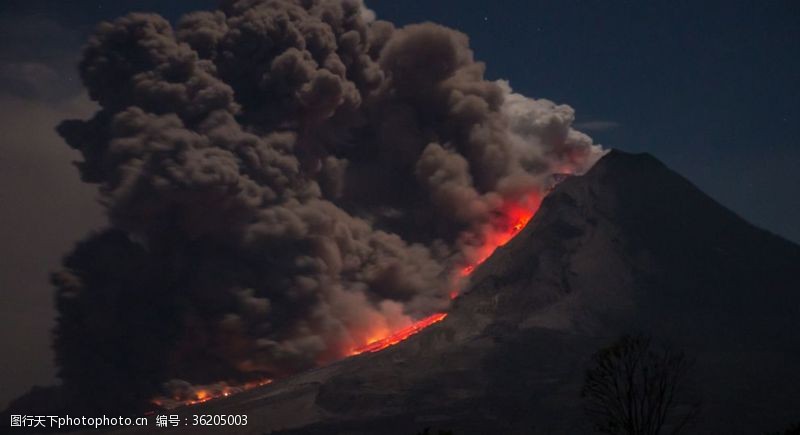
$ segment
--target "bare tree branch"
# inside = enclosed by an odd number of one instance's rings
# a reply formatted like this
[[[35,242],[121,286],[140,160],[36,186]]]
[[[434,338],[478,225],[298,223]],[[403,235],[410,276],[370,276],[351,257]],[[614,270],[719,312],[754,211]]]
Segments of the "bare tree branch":
[[[585,381],[581,394],[586,412],[594,422],[596,431],[607,434],[642,435],[680,434],[699,412],[699,402],[687,390],[688,376],[692,363],[683,352],[676,352],[670,346],[654,344],[652,338],[641,336],[624,336],[612,345],[599,351],[593,356],[592,365],[586,374]]]

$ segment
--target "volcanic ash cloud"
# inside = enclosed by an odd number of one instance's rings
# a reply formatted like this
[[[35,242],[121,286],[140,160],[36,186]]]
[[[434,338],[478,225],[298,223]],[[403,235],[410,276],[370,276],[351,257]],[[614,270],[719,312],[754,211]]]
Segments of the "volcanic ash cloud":
[[[486,81],[483,63],[475,61],[465,34],[429,22],[396,28],[355,1],[244,0],[225,2],[219,10],[188,13],[174,26],[158,15],[134,13],[99,25],[84,49],[79,71],[89,94],[101,107],[90,120],[65,120],[57,129],[68,144],[83,154],[78,166],[83,181],[96,184],[110,226],[80,243],[53,276],[59,313],[55,347],[65,389],[76,396],[97,398],[93,406],[110,407],[115,400],[136,401],[152,397],[166,380],[179,379],[193,383],[236,382],[283,376],[340,358],[381,332],[408,326],[412,321],[446,309],[457,269],[480,260],[488,243],[512,224],[509,210],[535,211],[553,172],[583,173],[602,153],[589,137],[570,128],[575,114],[570,107],[515,94],[506,82]]]

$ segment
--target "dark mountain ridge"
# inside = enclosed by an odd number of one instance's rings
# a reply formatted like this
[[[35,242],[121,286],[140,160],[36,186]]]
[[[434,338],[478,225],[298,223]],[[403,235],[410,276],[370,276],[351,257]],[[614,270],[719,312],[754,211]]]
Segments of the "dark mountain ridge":
[[[460,433],[590,433],[580,407],[579,390],[590,354],[620,334],[642,332],[680,347],[698,360],[694,376],[703,396],[703,410],[693,430],[697,433],[755,433],[800,419],[800,376],[795,370],[800,360],[800,335],[797,325],[800,303],[796,275],[800,267],[800,247],[749,224],[649,155],[636,155],[612,151],[584,176],[568,178],[553,190],[529,225],[474,272],[469,288],[455,303],[447,320],[388,352],[342,363],[345,367],[321,385],[315,404],[331,414],[317,432],[304,429],[297,433],[333,433],[340,427],[348,433],[376,433],[383,419],[390,433],[411,433],[427,420]],[[364,429],[365,416],[378,416],[372,429]]]
[[[702,409],[689,434],[750,434],[779,429],[800,420],[800,296],[796,276],[800,268],[800,246],[752,226],[650,156],[611,151],[585,175],[566,179],[545,198],[540,210],[523,231],[476,269],[466,290],[455,302],[447,318],[399,344],[375,354],[364,354],[222,400],[217,400],[181,411],[187,414],[249,414],[249,426],[224,429],[232,433],[329,434],[414,434],[426,427],[451,430],[458,434],[591,434],[591,426],[581,409],[580,390],[591,354],[624,333],[644,333],[682,349],[696,361],[692,377],[703,401]],[[220,427],[183,427],[175,430],[220,433]]]

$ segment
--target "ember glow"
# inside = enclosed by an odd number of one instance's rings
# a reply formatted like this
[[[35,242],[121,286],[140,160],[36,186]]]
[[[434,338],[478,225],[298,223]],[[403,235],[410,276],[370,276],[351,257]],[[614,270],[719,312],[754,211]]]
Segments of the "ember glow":
[[[498,217],[492,228],[485,237],[484,243],[477,249],[470,263],[461,269],[461,276],[469,276],[475,268],[482,263],[498,248],[506,244],[524,228],[538,209],[542,199],[537,195],[529,195],[524,202],[510,204]]]
[[[453,290],[449,294],[451,300],[457,298],[460,293],[460,289],[465,285],[467,279],[477,267],[490,257],[497,248],[506,244],[524,228],[539,208],[541,201],[541,196],[534,194],[529,194],[520,201],[508,204],[486,232],[479,246],[471,251],[471,255],[467,260],[467,264],[458,268],[454,278]]]
[[[482,239],[482,244],[474,250],[468,264],[458,267],[453,278],[453,289],[449,294],[450,299],[456,299],[471,273],[490,256],[497,248],[506,244],[525,227],[538,209],[541,199],[538,195],[529,195],[522,201],[511,203],[505,207],[486,232]],[[155,398],[150,402],[159,407],[165,409],[173,409],[178,407],[195,405],[271,383],[271,378],[238,385],[232,385],[225,382],[201,386],[186,385],[181,387],[174,388],[170,395]],[[381,328],[368,335],[363,345],[346,352],[347,356],[378,352],[403,341],[432,325],[442,321],[447,317],[447,313],[439,312],[426,317],[398,330],[393,331],[387,328]]]
[[[443,320],[447,315],[447,313],[437,313],[416,322],[409,326],[383,337],[374,338],[365,345],[352,351],[349,355],[357,355],[362,353],[375,352],[379,351],[396,344],[416,334],[427,327]]]
[[[456,268],[453,279],[453,290],[448,294],[451,300],[456,299],[471,273],[490,256],[497,248],[506,244],[523,229],[538,210],[541,200],[541,196],[532,194],[526,196],[524,200],[507,204],[485,232],[478,247],[472,251],[467,264]],[[195,405],[271,383],[271,378],[238,385],[233,385],[223,382],[209,385],[197,386],[186,385],[177,387],[167,396],[157,397],[150,402],[163,409],[173,409],[178,407]],[[395,331],[384,327],[376,330],[366,337],[363,344],[346,352],[347,356],[378,352],[403,341],[432,325],[442,321],[447,317],[447,312],[438,312]]]
[[[498,217],[491,230],[487,232],[482,245],[475,252],[472,261],[468,264],[459,268],[454,281],[454,289],[450,291],[449,296],[451,300],[456,299],[460,293],[460,289],[464,284],[468,276],[494,252],[497,248],[506,244],[524,228],[539,208],[541,198],[537,195],[532,194],[525,197],[524,201],[510,204],[505,209]],[[429,326],[441,321],[446,317],[448,313],[437,313],[420,320],[411,325],[394,332],[388,331],[381,331],[369,339],[366,344],[351,351],[349,356],[379,351],[396,344],[416,334]]]
[[[214,384],[198,386],[185,385],[174,389],[169,396],[162,396],[152,399],[151,403],[163,409],[173,409],[184,406],[190,406],[195,405],[249,390],[253,388],[269,384],[273,381],[270,379],[263,379],[239,384],[229,384],[225,382],[219,382]]]

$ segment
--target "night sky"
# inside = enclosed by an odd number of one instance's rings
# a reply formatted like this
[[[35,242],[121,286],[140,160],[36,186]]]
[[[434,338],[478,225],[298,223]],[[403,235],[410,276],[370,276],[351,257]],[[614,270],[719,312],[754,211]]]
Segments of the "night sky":
[[[551,1],[508,0],[495,7],[492,3],[462,0],[368,1],[378,17],[398,25],[431,20],[467,33],[477,58],[486,62],[488,78],[509,80],[517,92],[570,105],[577,110],[577,127],[606,147],[651,153],[697,184],[700,188],[753,223],[796,242],[800,241],[800,107],[797,103],[800,96],[800,1],[657,2]],[[185,11],[212,8],[216,1],[10,1],[0,3],[0,132],[0,199],[2,207],[0,283],[4,302],[0,307],[0,342],[6,355],[0,362],[0,407],[34,383],[47,384],[54,378],[48,342],[54,314],[47,277],[74,242],[104,222],[91,187],[80,183],[71,162],[77,158],[51,129],[63,118],[88,116],[94,108],[83,94],[75,67],[82,45],[96,22],[132,11],[155,11],[174,21]]]

